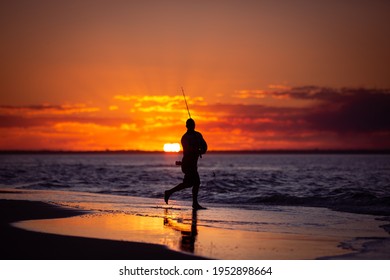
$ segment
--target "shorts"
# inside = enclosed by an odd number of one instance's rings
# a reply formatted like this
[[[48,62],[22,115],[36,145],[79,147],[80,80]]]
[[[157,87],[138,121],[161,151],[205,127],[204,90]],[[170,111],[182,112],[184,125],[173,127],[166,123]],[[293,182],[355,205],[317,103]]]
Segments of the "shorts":
[[[189,187],[196,186],[200,186],[200,179],[199,174],[196,170],[194,171],[185,173],[183,181],[184,184]]]

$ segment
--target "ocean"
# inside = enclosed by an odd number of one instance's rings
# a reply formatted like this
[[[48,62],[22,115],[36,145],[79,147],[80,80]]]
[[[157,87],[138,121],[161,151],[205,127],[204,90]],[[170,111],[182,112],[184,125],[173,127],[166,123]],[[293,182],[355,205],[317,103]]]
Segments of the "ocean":
[[[25,154],[0,154],[0,199],[22,199],[43,201],[62,206],[86,210],[90,213],[80,217],[68,218],[66,227],[63,221],[50,220],[38,222],[26,221],[18,224],[27,229],[62,234],[67,230],[70,235],[76,232],[82,236],[162,244],[174,250],[185,251],[210,258],[225,259],[268,259],[313,258],[346,252],[368,250],[366,243],[374,244],[370,252],[377,254],[373,257],[388,259],[390,202],[390,155],[368,154],[256,154],[208,153],[199,160],[199,171],[202,183],[199,193],[199,202],[209,210],[192,211],[192,193],[190,188],[172,195],[167,206],[163,199],[164,191],[177,185],[184,178],[180,168],[174,162],[180,159],[180,154],[153,153],[25,153]],[[298,255],[303,250],[296,241],[303,240],[316,245],[309,248],[315,249],[328,248],[324,251]],[[286,247],[278,240],[292,240],[291,247]],[[272,241],[265,253],[264,240]],[[188,250],[188,235],[194,237]],[[322,246],[326,240],[333,242],[331,246]]]
[[[248,209],[264,206],[287,206],[320,207],[355,213],[390,215],[390,155],[366,154],[238,154],[208,153],[199,160],[198,168],[201,179],[201,187],[199,193],[200,203],[228,204],[232,207]],[[182,181],[183,175],[179,167],[174,164],[180,158],[180,154],[160,153],[85,153],[60,153],[56,154],[0,154],[0,187],[5,188],[50,190],[59,190],[149,198],[163,198],[163,191],[173,187]],[[182,201],[191,201],[192,197],[191,188],[174,194],[171,199]]]

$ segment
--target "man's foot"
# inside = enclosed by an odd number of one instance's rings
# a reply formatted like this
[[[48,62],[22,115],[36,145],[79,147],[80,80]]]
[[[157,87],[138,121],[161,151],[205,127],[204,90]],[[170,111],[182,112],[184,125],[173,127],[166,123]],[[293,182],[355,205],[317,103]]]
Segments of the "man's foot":
[[[194,210],[203,210],[208,209],[204,207],[199,204],[196,204],[192,206]]]
[[[168,201],[170,196],[167,190],[166,192],[165,190],[164,195],[164,200],[166,203],[167,205],[168,203]]]

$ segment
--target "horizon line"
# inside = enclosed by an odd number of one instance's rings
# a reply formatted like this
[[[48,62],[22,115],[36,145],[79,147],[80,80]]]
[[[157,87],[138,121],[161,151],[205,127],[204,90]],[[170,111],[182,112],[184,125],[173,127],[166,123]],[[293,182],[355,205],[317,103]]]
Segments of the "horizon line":
[[[315,149],[270,149],[260,150],[256,149],[252,150],[211,150],[207,151],[207,154],[220,154],[224,153],[229,154],[297,154],[352,154],[390,154],[390,149],[322,149],[317,148]],[[34,150],[22,149],[18,150],[0,150],[0,154],[111,154],[172,154],[179,154],[183,151],[175,152],[168,152],[157,150],[111,150],[109,149],[103,150]]]

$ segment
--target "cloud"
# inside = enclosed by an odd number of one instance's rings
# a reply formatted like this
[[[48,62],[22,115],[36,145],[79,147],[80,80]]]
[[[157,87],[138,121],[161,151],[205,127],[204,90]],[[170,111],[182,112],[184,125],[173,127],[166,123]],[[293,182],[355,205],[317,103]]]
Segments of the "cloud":
[[[38,126],[42,124],[43,123],[39,120],[35,118],[34,119],[28,118],[21,116],[14,116],[4,115],[0,115],[0,127],[27,127]]]
[[[333,131],[339,133],[356,133],[379,132],[390,132],[390,90],[364,89],[359,89],[345,88],[338,90],[333,90],[327,89],[316,93],[311,97],[322,101],[322,103],[315,107],[305,116],[305,120],[308,122],[311,129]]]
[[[20,106],[0,106],[0,115],[13,115],[17,114],[30,115],[38,115],[49,114],[53,115],[56,114],[60,115],[69,114],[88,113],[101,111],[98,107],[90,107],[84,104],[77,104],[73,105],[42,105]]]
[[[268,85],[268,88],[272,90],[277,90],[275,89],[282,90],[286,90],[291,89],[291,87],[286,85],[275,84],[272,84]]]
[[[114,99],[126,102],[128,111],[134,114],[139,118],[145,119],[154,116],[170,116],[176,118],[179,116],[187,116],[187,111],[186,106],[182,95],[169,96],[167,95],[147,95],[143,96],[129,95],[115,95]],[[202,105],[206,104],[202,97],[186,97],[191,113],[193,113],[193,104]]]
[[[314,86],[305,86],[299,87],[288,88],[270,92],[276,99],[281,97],[293,99],[314,100],[331,100],[335,101],[340,94],[340,90],[331,88]]]
[[[101,110],[97,107],[90,107],[83,104],[77,104],[73,105],[42,105],[20,106],[0,106],[0,127],[25,127],[23,128],[52,125],[61,122],[95,123],[102,125],[113,125],[129,120],[122,118],[106,118],[99,114]]]
[[[265,91],[261,90],[239,90],[234,92],[236,93],[232,96],[241,99],[246,99],[250,98],[261,99],[266,97]]]
[[[127,102],[132,100],[135,104],[142,103],[167,104],[176,103],[184,103],[183,95],[175,95],[173,96],[165,95],[117,95],[113,97],[115,98],[114,99]],[[204,98],[202,97],[194,97],[186,96],[187,102],[190,103],[195,103],[193,102],[205,104],[204,103]]]
[[[165,104],[171,102],[175,102],[182,101],[183,97],[178,95],[174,96],[162,95],[146,95],[142,96],[138,95],[117,95],[113,97],[115,98],[113,99],[124,101],[146,102],[164,103]]]
[[[287,102],[283,102],[284,106],[267,106],[259,104],[250,105],[244,104],[217,104],[208,107],[213,112],[227,118],[229,123],[236,119],[241,120],[243,124],[249,122],[254,127],[268,123],[274,125],[287,122],[295,129],[300,130],[299,126],[303,126],[304,128],[319,131],[332,131],[338,133],[351,132],[358,133],[362,133],[378,131],[390,131],[390,90],[384,89],[350,88],[343,88],[339,89],[335,88],[312,86],[305,86],[267,92],[277,98],[283,96],[292,100],[311,100],[315,101],[309,106],[299,108],[295,107],[289,107]],[[266,123],[260,120],[268,120]]]
[[[111,118],[100,116],[42,116],[36,117],[14,116],[0,115],[0,127],[18,127],[29,128],[43,126],[48,126],[53,125],[57,123],[67,122],[85,124],[95,124],[103,126],[119,126],[123,123],[131,121],[130,119],[125,117],[119,118]]]
[[[268,97],[274,97],[274,104],[258,98],[256,103],[235,104],[229,103],[208,104],[201,98],[189,98],[191,114],[197,122],[197,127],[207,139],[212,150],[223,149],[276,149],[351,148],[390,148],[388,140],[390,136],[390,91],[386,89],[350,88],[336,88],[308,86],[291,88],[274,87],[264,92]],[[59,148],[62,143],[66,143],[67,147],[72,147],[73,140],[78,143],[76,147],[89,147],[117,149],[125,148],[132,149],[157,149],[165,143],[177,141],[185,130],[184,121],[188,117],[182,96],[123,96],[117,99],[125,102],[116,110],[111,110],[106,106],[106,111],[83,105],[71,105],[0,106],[0,129],[4,132],[3,143],[0,147],[7,147],[13,143],[24,142],[18,138],[30,139],[27,144],[38,143],[39,135],[55,138]]]
[[[384,140],[390,138],[390,92],[386,89],[350,88],[335,88],[311,86],[304,87],[288,88],[266,93],[278,97],[282,96],[286,97],[276,106],[272,106],[260,104],[216,104],[204,106],[195,106],[200,115],[206,119],[204,125],[209,132],[219,134],[220,145],[224,145],[224,134],[241,142],[238,137],[234,138],[231,134],[239,129],[241,135],[253,140],[246,139],[246,143],[251,143],[253,148],[264,147],[266,140],[269,147],[283,147],[330,148],[390,148],[390,144]],[[307,105],[299,107],[289,105],[297,100],[311,100],[312,102]]]
[[[111,105],[107,108],[111,111],[115,111],[119,110],[119,107],[115,105]]]

